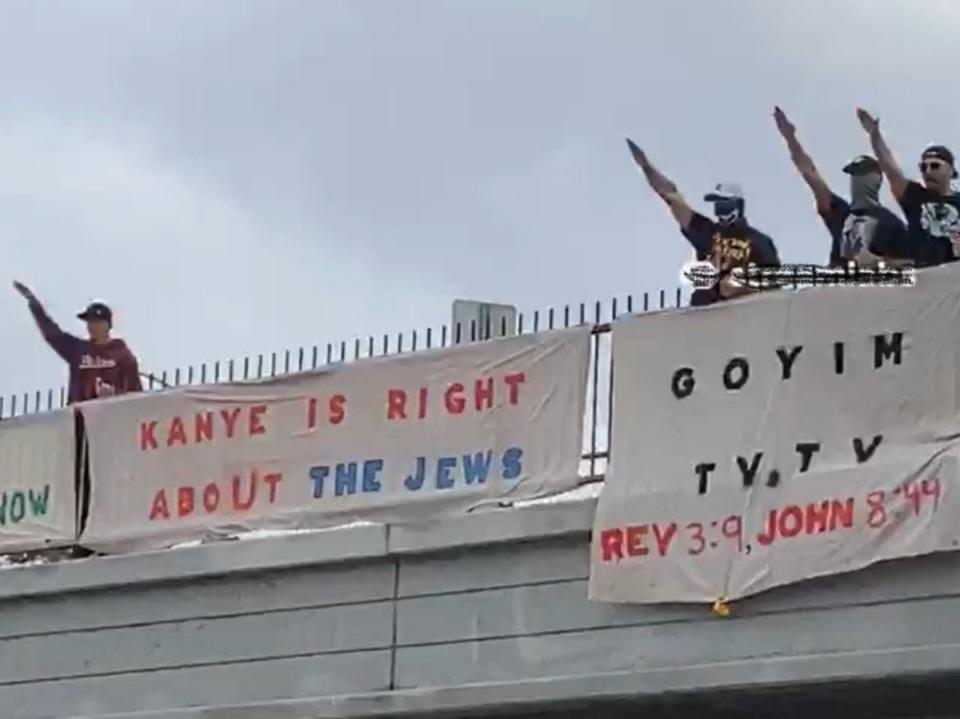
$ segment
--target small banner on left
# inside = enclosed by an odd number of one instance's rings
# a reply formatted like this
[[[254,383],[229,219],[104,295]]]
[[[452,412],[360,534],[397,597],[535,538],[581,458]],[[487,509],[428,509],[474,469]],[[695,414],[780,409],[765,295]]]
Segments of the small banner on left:
[[[98,548],[123,549],[166,545],[205,536],[259,528],[283,529],[327,526],[354,521],[416,522],[467,511],[499,500],[533,498],[570,489],[577,485],[591,328],[585,327],[402,355],[374,358],[263,382],[197,387],[90,403],[82,408],[90,445],[92,488],[90,514],[82,536],[84,544]]]
[[[48,413],[0,421],[0,553],[27,551],[72,544],[76,538],[75,441],[74,413],[70,408]]]

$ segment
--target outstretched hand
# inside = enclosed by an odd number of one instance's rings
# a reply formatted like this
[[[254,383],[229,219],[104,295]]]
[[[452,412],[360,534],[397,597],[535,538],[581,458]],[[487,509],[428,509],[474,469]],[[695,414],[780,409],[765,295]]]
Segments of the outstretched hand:
[[[33,302],[37,301],[34,294],[27,286],[22,283],[18,281],[14,281],[13,284],[14,289],[29,302]]]
[[[795,136],[796,128],[784,112],[778,105],[774,109],[774,117],[776,125],[781,135],[785,138],[789,138]]]
[[[879,131],[879,119],[871,115],[869,112],[862,108],[857,108],[857,116],[863,129],[868,133],[873,134]]]
[[[650,168],[650,163],[644,151],[631,140],[627,137],[626,141],[636,164],[644,169]]]

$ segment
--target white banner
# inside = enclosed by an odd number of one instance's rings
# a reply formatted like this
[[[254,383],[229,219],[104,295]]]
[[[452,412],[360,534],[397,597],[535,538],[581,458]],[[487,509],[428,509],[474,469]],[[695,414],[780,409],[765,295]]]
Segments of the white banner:
[[[590,598],[603,601],[644,603],[733,599],[806,578],[857,569],[884,559],[955,549],[960,545],[957,457],[960,451],[960,274],[955,266],[919,271],[915,287],[838,287],[772,292],[764,296],[709,307],[628,318],[614,325],[614,425],[611,466],[598,507],[592,543]]]
[[[92,505],[83,540],[88,546],[161,545],[219,531],[259,528],[305,528],[350,521],[420,521],[444,514],[459,513],[498,499],[532,498],[569,489],[577,484],[589,349],[589,327],[361,361],[347,365],[258,383],[207,386],[91,403],[83,408],[91,447]]]
[[[17,552],[71,544],[76,540],[75,439],[74,415],[71,409],[0,421],[0,552]]]

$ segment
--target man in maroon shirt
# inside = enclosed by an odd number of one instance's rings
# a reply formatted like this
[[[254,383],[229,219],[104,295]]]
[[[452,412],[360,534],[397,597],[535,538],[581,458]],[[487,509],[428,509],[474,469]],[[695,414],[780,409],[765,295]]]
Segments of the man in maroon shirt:
[[[31,290],[21,283],[14,281],[14,288],[28,301],[30,310],[45,340],[69,364],[69,403],[81,402],[102,397],[142,391],[137,360],[123,340],[111,338],[112,313],[109,307],[101,303],[94,303],[77,316],[87,323],[89,339],[85,340],[65,332],[52,320]]]

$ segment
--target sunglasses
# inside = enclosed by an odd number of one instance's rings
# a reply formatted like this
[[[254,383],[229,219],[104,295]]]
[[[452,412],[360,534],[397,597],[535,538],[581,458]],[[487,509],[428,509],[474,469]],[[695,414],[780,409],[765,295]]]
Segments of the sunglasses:
[[[947,166],[944,162],[936,161],[923,161],[919,163],[919,167],[921,172],[933,171],[938,171],[943,169]]]

